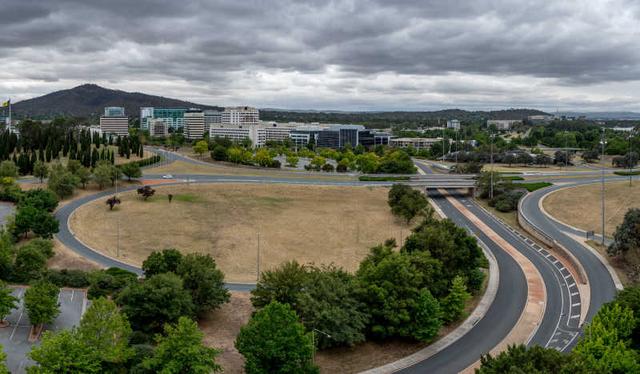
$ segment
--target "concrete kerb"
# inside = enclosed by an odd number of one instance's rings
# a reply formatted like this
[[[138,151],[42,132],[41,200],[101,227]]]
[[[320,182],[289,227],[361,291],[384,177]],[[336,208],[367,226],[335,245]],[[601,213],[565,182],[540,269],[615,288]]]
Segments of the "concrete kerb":
[[[574,235],[570,235],[571,238],[578,243],[588,250],[598,258],[598,259],[605,267],[610,274],[617,290],[622,290],[624,287],[622,283],[615,270],[610,264],[608,260],[603,256],[595,249],[576,236]],[[559,224],[564,225],[573,229],[579,232],[584,232],[584,230],[577,228],[566,223],[561,221],[554,217],[545,210],[543,206],[543,202],[550,194],[566,189],[575,188],[579,186],[570,186],[568,187],[553,190],[546,193],[541,197],[538,203],[538,206],[540,210],[546,217]]]
[[[413,354],[388,364],[361,372],[360,374],[373,374],[394,373],[428,359],[457,341],[473,328],[485,315],[496,297],[499,283],[499,270],[496,259],[484,242],[474,235],[488,260],[489,264],[489,278],[485,292],[477,306],[473,311],[458,327],[448,334],[427,347]],[[444,218],[446,218],[441,209],[437,208],[437,205],[430,201],[438,213]]]

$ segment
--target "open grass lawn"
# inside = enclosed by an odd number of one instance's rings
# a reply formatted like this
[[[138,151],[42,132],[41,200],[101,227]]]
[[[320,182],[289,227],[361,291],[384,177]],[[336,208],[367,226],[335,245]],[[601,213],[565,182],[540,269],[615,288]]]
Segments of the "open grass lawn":
[[[211,254],[225,273],[227,281],[246,282],[255,281],[258,244],[260,248],[260,270],[272,268],[285,261],[294,259],[304,263],[328,264],[334,263],[350,271],[356,270],[361,259],[367,255],[369,248],[393,236],[398,242],[409,234],[409,229],[391,215],[387,202],[387,188],[316,186],[299,186],[268,184],[194,184],[177,186],[157,187],[155,196],[144,202],[133,192],[121,194],[122,204],[110,212],[103,198],[79,208],[71,218],[71,228],[84,243],[111,256],[117,256],[117,235],[119,226],[120,247],[118,256],[125,261],[139,265],[154,250],[176,247],[185,253],[202,252]],[[167,197],[169,193],[174,195],[173,203],[169,203]]]
[[[544,200],[543,205],[547,212],[561,221],[584,230],[593,230],[601,233],[601,210],[600,206],[601,184],[593,184],[561,190],[550,195]],[[629,185],[629,181],[605,183],[605,231],[607,235],[611,236],[617,227],[623,220],[625,214],[629,208],[640,208],[640,182],[634,180],[632,188]]]

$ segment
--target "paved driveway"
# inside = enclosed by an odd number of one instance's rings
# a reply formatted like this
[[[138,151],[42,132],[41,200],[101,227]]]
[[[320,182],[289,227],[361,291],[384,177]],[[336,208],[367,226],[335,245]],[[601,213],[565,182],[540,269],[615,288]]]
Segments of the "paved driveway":
[[[11,325],[5,328],[0,328],[0,344],[7,355],[7,365],[11,373],[24,373],[26,367],[34,363],[25,356],[31,349],[32,344],[28,342],[28,338],[30,330],[30,323],[23,305],[23,298],[26,287],[14,287],[13,295],[20,299],[19,306],[11,312],[7,319]],[[77,325],[87,305],[86,292],[83,290],[62,289],[59,295],[60,314],[51,325],[46,326],[46,330],[58,330],[72,327]]]

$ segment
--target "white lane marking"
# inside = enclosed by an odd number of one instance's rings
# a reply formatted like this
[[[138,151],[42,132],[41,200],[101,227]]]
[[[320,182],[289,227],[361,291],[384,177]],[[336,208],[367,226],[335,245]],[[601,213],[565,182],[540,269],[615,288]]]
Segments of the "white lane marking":
[[[579,315],[574,315],[569,318],[572,319],[578,318],[581,316]]]
[[[582,304],[579,302],[576,303],[572,304],[572,307],[578,306]]]
[[[574,296],[579,295],[579,292],[575,292],[570,294],[572,295],[570,296]]]
[[[575,283],[571,283],[571,284],[567,286],[570,288],[575,286]]]

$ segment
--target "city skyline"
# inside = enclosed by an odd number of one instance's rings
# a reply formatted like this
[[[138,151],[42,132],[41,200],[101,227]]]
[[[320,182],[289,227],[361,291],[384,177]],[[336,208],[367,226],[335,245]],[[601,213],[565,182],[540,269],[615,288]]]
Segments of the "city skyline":
[[[390,4],[380,1],[316,2],[202,2],[193,0],[179,3],[135,2],[48,2],[26,1],[15,4],[0,0],[5,18],[0,28],[0,94],[15,102],[89,82],[112,88],[178,98],[209,105],[249,105],[265,108],[359,111],[460,109],[485,110],[528,107],[548,111],[640,111],[638,42],[640,6],[629,1],[553,1],[531,5],[521,1],[428,2],[401,1]]]

